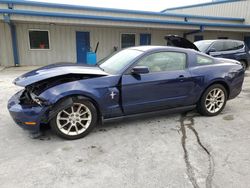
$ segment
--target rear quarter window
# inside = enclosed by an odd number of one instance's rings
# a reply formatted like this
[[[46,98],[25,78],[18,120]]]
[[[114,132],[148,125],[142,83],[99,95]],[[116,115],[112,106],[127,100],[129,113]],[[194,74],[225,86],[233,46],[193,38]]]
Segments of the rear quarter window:
[[[197,64],[202,65],[213,64],[214,63],[213,59],[205,56],[199,55],[197,55],[196,61],[197,59]]]

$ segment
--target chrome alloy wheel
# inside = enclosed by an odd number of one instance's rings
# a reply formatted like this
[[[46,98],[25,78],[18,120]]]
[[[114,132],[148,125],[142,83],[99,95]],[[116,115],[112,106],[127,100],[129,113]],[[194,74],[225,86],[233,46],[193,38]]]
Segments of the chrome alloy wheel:
[[[222,89],[218,88],[215,88],[213,89],[207,94],[205,102],[205,106],[208,112],[213,113],[215,113],[219,111],[223,106],[225,102],[225,95]]]
[[[63,133],[67,135],[73,136],[78,135],[84,132],[89,126],[92,120],[92,116],[91,112],[88,107],[83,104],[79,103],[74,103],[71,107],[64,110],[63,110],[57,114],[56,121],[58,129]]]

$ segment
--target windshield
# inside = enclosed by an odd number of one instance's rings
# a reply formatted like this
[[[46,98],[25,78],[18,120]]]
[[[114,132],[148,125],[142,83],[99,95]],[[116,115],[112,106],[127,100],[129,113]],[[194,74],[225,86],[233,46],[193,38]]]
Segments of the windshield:
[[[114,54],[110,57],[104,59],[98,62],[99,67],[105,71],[111,74],[117,74],[130,64],[130,62],[134,60],[137,57],[143,53],[142,51],[134,50],[130,49],[126,49]]]
[[[209,47],[213,42],[214,41],[206,40],[202,40],[204,41],[200,41],[194,42],[194,43],[198,49],[202,52],[206,52]]]

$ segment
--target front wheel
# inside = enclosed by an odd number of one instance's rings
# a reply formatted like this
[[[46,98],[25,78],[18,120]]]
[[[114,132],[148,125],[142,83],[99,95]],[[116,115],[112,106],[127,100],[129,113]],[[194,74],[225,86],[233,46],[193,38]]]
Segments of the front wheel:
[[[90,102],[86,100],[74,99],[74,102],[72,106],[64,109],[58,112],[57,114],[50,122],[52,130],[59,136],[66,139],[72,140],[81,138],[87,135],[94,127],[97,123],[97,112],[93,104]]]
[[[225,106],[227,99],[227,92],[225,88],[223,86],[219,84],[215,84],[206,89],[206,90],[203,94],[199,102],[198,103],[197,108],[200,114],[207,116],[213,116],[217,115],[222,111]]]

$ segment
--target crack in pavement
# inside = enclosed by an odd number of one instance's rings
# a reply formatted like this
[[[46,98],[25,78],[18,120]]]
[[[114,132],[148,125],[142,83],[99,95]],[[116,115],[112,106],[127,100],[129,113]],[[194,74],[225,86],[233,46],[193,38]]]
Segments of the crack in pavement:
[[[194,167],[191,165],[188,152],[186,145],[187,136],[186,133],[186,127],[191,130],[194,134],[196,138],[196,140],[198,144],[206,154],[207,155],[209,164],[208,169],[208,173],[206,179],[206,188],[211,188],[212,186],[212,180],[214,173],[214,161],[213,157],[207,148],[203,145],[201,141],[198,133],[194,127],[193,128],[194,123],[194,119],[195,115],[187,115],[187,113],[183,113],[180,118],[180,123],[181,125],[180,130],[182,134],[181,142],[184,153],[184,158],[187,170],[187,173],[188,177],[192,184],[194,188],[199,188],[199,185],[195,177]],[[185,121],[188,121],[188,123],[185,123]]]

